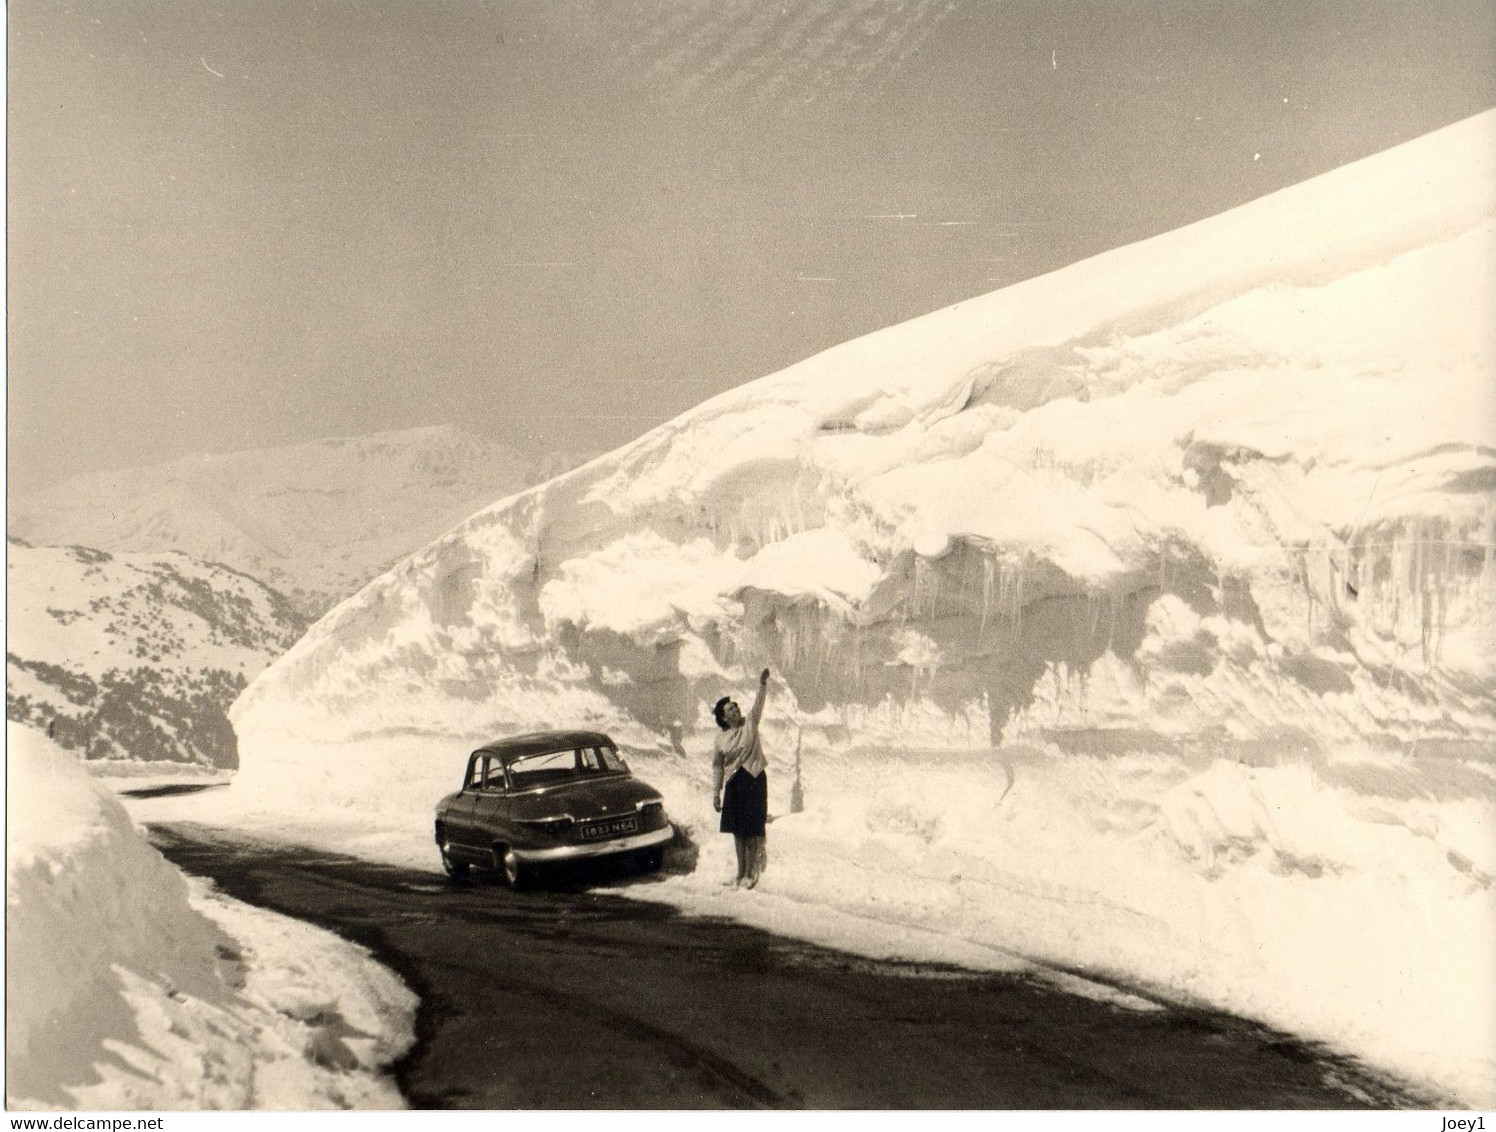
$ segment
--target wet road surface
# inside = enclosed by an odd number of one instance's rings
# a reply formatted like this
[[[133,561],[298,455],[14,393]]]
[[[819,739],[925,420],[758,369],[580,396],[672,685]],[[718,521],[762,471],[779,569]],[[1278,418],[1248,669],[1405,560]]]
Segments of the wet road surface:
[[[416,1108],[1144,1108],[1350,1108],[1423,1106],[1415,1095],[1303,1043],[1227,1015],[1174,1007],[1141,1013],[1067,994],[1024,976],[862,959],[719,919],[684,915],[663,904],[586,891],[587,875],[568,875],[550,890],[522,892],[288,846],[202,825],[179,823],[152,827],[151,840],[172,861],[239,899],[315,923],[368,947],[421,997],[416,1045],[393,1070],[405,1097]],[[634,891],[645,896],[651,881],[640,877]]]

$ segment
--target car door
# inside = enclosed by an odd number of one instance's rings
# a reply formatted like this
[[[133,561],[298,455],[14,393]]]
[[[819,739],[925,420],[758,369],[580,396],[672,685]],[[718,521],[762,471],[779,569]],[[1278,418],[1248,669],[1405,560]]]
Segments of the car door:
[[[474,792],[471,825],[472,844],[476,852],[488,854],[496,841],[508,842],[508,816],[509,802],[502,763],[496,755],[483,767],[483,782],[481,788]]]
[[[448,805],[444,817],[444,826],[448,842],[461,850],[473,851],[476,837],[474,830],[476,804],[482,780],[482,758],[473,758],[469,764],[468,774],[461,790]]]

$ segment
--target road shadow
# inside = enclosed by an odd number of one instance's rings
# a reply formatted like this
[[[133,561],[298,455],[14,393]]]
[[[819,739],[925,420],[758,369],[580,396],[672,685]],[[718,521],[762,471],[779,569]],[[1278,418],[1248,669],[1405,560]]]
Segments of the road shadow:
[[[227,787],[228,782],[214,782],[210,783],[180,783],[164,784],[138,788],[116,790],[119,795],[134,798],[151,798],[198,793],[203,791]]]

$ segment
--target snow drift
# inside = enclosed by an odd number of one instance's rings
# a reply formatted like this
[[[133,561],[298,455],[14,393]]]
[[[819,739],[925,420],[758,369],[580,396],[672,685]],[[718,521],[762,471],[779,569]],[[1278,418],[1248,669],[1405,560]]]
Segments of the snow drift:
[[[400,1107],[399,1093],[376,1070],[398,1056],[410,1041],[414,998],[395,976],[328,933],[200,891],[192,894],[182,875],[145,843],[118,802],[90,780],[77,760],[33,729],[7,724],[6,1086],[8,1107],[112,1110],[137,1109]]]
[[[766,721],[774,810],[785,811],[791,762],[802,767],[806,809],[775,824],[780,891],[953,930],[1238,1009],[1339,1043],[1468,1097],[1493,1095],[1496,1002],[1492,605],[1496,598],[1496,333],[1490,301],[1496,276],[1496,114],[1486,114],[1220,216],[843,345],[717,398],[576,471],[482,511],[333,610],[241,696],[232,713],[245,757],[236,793],[268,809],[307,797],[418,837],[470,740],[539,726],[599,726],[633,748],[636,768],[670,786],[675,815],[709,830],[703,798],[714,700],[769,664],[778,678]],[[341,772],[358,751],[385,763],[383,774]]]

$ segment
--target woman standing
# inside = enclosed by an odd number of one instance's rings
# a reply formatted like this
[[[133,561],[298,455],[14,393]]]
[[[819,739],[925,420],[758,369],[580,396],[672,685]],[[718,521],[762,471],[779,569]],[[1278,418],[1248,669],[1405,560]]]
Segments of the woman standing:
[[[721,813],[720,830],[734,835],[737,858],[737,877],[727,884],[754,888],[766,865],[767,771],[759,736],[759,724],[764,708],[769,669],[765,667],[760,676],[757,696],[747,719],[732,698],[723,696],[712,710],[721,731],[716,738],[713,764],[714,778],[714,808]]]

